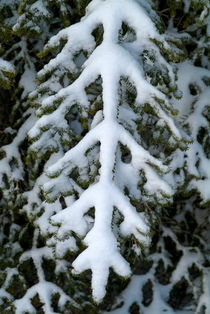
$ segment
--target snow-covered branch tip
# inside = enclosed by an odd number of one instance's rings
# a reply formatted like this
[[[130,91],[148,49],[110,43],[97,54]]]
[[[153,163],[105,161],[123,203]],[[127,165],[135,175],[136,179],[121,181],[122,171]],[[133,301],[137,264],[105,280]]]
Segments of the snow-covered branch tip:
[[[12,79],[15,75],[15,68],[10,62],[6,61],[1,58],[0,59],[0,87],[6,89],[12,88],[11,87],[11,77]]]

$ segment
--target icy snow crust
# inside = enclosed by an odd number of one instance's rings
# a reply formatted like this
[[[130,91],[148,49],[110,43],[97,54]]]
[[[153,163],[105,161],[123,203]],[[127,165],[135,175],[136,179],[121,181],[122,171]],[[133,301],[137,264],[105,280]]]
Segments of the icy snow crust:
[[[142,68],[138,61],[138,55],[145,49],[153,49],[159,58],[163,62],[160,52],[150,38],[157,38],[163,40],[146,12],[136,0],[94,0],[88,6],[86,16],[78,23],[61,31],[48,42],[46,49],[59,46],[59,42],[64,38],[67,42],[57,57],[49,62],[39,74],[40,77],[57,68],[60,64],[74,72],[76,68],[73,56],[81,50],[89,52],[89,57],[83,66],[81,74],[71,85],[61,89],[58,93],[43,100],[41,108],[37,110],[39,115],[59,100],[63,100],[54,112],[42,116],[29,133],[30,137],[38,140],[32,146],[45,141],[46,137],[44,131],[49,132],[51,126],[57,125],[64,130],[68,127],[67,122],[64,118],[70,107],[77,103],[86,111],[90,104],[84,89],[100,76],[102,80],[103,111],[96,114],[92,128],[76,146],[71,149],[53,165],[48,168],[47,173],[52,179],[44,185],[45,194],[53,200],[63,194],[67,195],[75,191],[81,196],[76,200],[71,200],[68,207],[51,217],[51,221],[54,226],[51,230],[58,229],[54,241],[62,243],[57,248],[57,254],[62,256],[67,249],[76,250],[74,238],[70,236],[72,232],[83,238],[87,248],[73,261],[74,274],[80,273],[88,269],[92,270],[92,286],[93,296],[96,302],[100,302],[104,296],[110,268],[112,267],[117,274],[124,277],[131,276],[130,264],[121,256],[119,245],[113,231],[112,222],[114,207],[121,213],[124,219],[120,226],[120,233],[125,237],[132,235],[142,244],[148,245],[150,241],[148,223],[144,213],[138,213],[124,192],[126,186],[130,194],[138,199],[146,198],[138,190],[139,171],[143,170],[147,179],[144,187],[146,195],[156,195],[160,200],[164,195],[170,197],[173,189],[156,173],[154,167],[163,173],[168,171],[168,167],[164,166],[161,161],[155,158],[141,146],[124,126],[119,121],[120,117],[125,121],[134,114],[130,108],[119,107],[119,82],[122,77],[128,77],[137,90],[136,105],[140,106],[146,102],[151,103],[161,123],[167,126],[175,139],[181,140],[181,134],[175,125],[166,108],[170,107],[165,96],[146,81]],[[86,151],[100,142],[100,169],[99,178],[84,191],[69,177],[71,170],[76,166],[80,169],[87,167],[88,163]],[[118,41],[118,37],[123,21],[136,31],[136,40],[121,45]],[[119,142],[129,148],[132,156],[132,161],[128,164],[122,163],[119,148]],[[94,38],[90,33],[102,23],[104,30],[103,42],[97,48]],[[94,222],[90,222],[87,213],[93,206],[95,210]],[[41,224],[46,224],[43,219],[49,219],[50,215],[46,214],[39,218]],[[154,97],[161,99],[165,105],[160,105]],[[169,65],[165,62],[171,76],[174,76]]]

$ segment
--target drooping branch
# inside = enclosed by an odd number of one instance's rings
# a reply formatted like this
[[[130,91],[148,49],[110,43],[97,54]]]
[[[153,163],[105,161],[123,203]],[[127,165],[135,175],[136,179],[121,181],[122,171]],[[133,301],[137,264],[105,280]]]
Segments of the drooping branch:
[[[99,77],[102,85],[102,100],[103,108],[100,114],[100,120],[82,139],[59,160],[47,170],[47,174],[54,181],[44,184],[45,196],[53,201],[60,195],[77,194],[77,198],[68,206],[51,217],[52,225],[59,226],[54,238],[65,243],[69,239],[69,249],[75,250],[75,242],[70,240],[75,232],[82,239],[87,247],[77,258],[73,263],[75,274],[91,268],[93,297],[99,303],[104,296],[110,267],[121,276],[126,277],[130,275],[129,265],[121,255],[117,239],[113,233],[112,224],[113,214],[116,207],[124,219],[118,230],[125,237],[132,235],[141,243],[145,245],[149,244],[149,225],[144,212],[139,213],[131,203],[129,196],[133,194],[134,186],[127,184],[128,196],[124,196],[126,183],[119,183],[119,170],[123,168],[119,155],[121,144],[127,147],[131,154],[131,161],[128,166],[136,178],[134,190],[138,190],[139,173],[143,171],[146,181],[143,188],[145,194],[149,196],[154,195],[159,199],[172,197],[173,191],[169,184],[162,179],[161,175],[169,170],[160,160],[156,158],[137,141],[120,121],[119,116],[123,109],[122,102],[119,92],[121,77],[127,77],[138,92],[134,105],[142,106],[148,102],[160,123],[165,124],[173,138],[178,141],[182,141],[182,135],[171,118],[167,98],[158,88],[151,85],[146,78],[139,61],[139,54],[146,49],[159,49],[149,38],[161,38],[153,23],[144,9],[135,0],[120,1],[107,0],[102,2],[93,1],[88,8],[86,17],[77,24],[62,31],[50,40],[44,51],[56,47],[63,38],[66,42],[61,53],[40,72],[40,77],[44,76],[62,62],[66,63],[69,57],[69,72],[74,71],[74,55],[82,49],[88,51],[87,61],[83,64],[81,74],[68,86],[63,88],[56,94],[43,99],[42,104],[38,112],[41,117],[29,133],[30,137],[39,141],[51,132],[51,127],[55,127],[65,130],[68,126],[65,120],[65,115],[75,103],[80,107],[83,117],[87,116],[91,103],[86,91],[87,87]],[[94,182],[87,187],[84,192],[78,190],[79,184],[73,182],[75,178],[70,179],[72,170],[76,167],[81,178],[83,169],[88,167],[87,151],[100,143],[99,164],[98,175]],[[130,43],[122,44],[118,40],[123,21],[136,31],[136,39]],[[95,48],[95,42],[91,32],[102,23],[104,31],[102,43]],[[94,222],[89,223],[88,213],[91,208],[95,209]],[[172,80],[175,76],[167,63]],[[47,107],[51,112],[44,114]],[[63,183],[70,185],[63,189]],[[65,244],[62,249],[67,249]]]

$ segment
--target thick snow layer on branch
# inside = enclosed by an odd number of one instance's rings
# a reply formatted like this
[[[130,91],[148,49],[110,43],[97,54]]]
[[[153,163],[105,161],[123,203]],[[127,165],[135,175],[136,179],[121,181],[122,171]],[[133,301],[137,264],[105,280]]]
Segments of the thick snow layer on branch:
[[[150,39],[155,38],[160,41],[165,39],[158,32],[146,10],[136,0],[109,0],[105,1],[93,0],[88,7],[86,16],[78,23],[61,31],[49,41],[45,48],[46,51],[58,46],[61,40],[67,41],[61,52],[40,71],[38,78],[42,79],[46,74],[62,65],[72,73],[77,71],[74,59],[75,55],[82,50],[88,53],[87,59],[82,66],[81,72],[69,86],[62,88],[54,95],[42,99],[42,106],[38,109],[38,113],[41,117],[30,131],[29,136],[36,140],[32,147],[41,147],[47,140],[56,150],[59,145],[59,138],[56,133],[66,131],[69,127],[65,116],[75,104],[80,108],[83,117],[87,117],[87,113],[91,105],[86,88],[100,77],[102,84],[102,97],[103,109],[96,114],[90,130],[80,141],[52,166],[47,171],[48,176],[52,178],[49,183],[44,184],[45,196],[53,201],[61,195],[77,194],[77,198],[68,206],[51,217],[52,224],[58,226],[55,239],[63,241],[69,240],[70,250],[75,250],[75,241],[71,241],[73,233],[82,238],[87,248],[81,253],[73,263],[74,273],[79,273],[91,268],[93,297],[99,303],[104,297],[110,267],[119,275],[126,277],[130,275],[130,267],[121,254],[119,244],[112,227],[114,211],[116,208],[122,216],[123,221],[117,226],[119,235],[126,237],[133,235],[141,244],[146,245],[150,244],[148,222],[142,208],[140,214],[132,204],[131,198],[136,195],[138,200],[146,200],[147,197],[154,196],[160,201],[171,197],[173,193],[171,186],[161,176],[170,169],[158,159],[153,157],[141,144],[141,136],[136,137],[127,129],[126,124],[133,126],[136,115],[128,104],[124,104],[119,92],[120,80],[127,77],[135,88],[137,95],[133,105],[139,107],[149,103],[157,118],[169,131],[175,139],[181,141],[181,134],[169,114],[167,98],[157,87],[152,86],[146,78],[140,61],[139,56],[145,49],[155,51],[159,62],[163,62],[157,47]],[[78,180],[85,181],[86,171],[90,166],[90,158],[93,163],[98,161],[100,165],[97,176],[84,192],[79,187],[79,183],[74,182],[75,178],[70,178],[72,170],[77,167],[79,173]],[[135,39],[129,43],[119,43],[119,34],[123,22],[135,31]],[[95,48],[96,44],[92,32],[102,24],[104,32],[102,43]],[[120,145],[124,145],[131,153],[131,161],[127,164],[120,159],[121,150]],[[99,155],[88,157],[89,152],[95,145],[99,145]],[[139,190],[139,183],[142,171],[146,179],[142,187],[142,194]],[[66,244],[59,246],[59,255],[63,256]],[[95,213],[91,224],[89,212],[93,207]],[[52,80],[42,83],[50,88]],[[167,63],[168,70],[173,80],[174,76]],[[129,192],[125,196],[125,187]],[[55,127],[57,132],[51,133]],[[43,113],[50,109],[48,114]]]

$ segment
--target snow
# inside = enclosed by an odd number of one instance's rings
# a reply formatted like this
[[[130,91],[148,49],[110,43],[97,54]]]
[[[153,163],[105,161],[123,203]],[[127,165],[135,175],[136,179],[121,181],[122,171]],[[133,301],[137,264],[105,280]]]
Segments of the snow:
[[[75,103],[80,106],[83,117],[86,117],[90,102],[86,93],[85,88],[100,77],[102,81],[102,92],[103,110],[96,113],[89,131],[75,146],[68,151],[47,169],[47,175],[52,179],[43,186],[45,194],[52,202],[61,195],[65,196],[79,192],[79,197],[63,210],[57,208],[50,220],[57,232],[51,243],[62,241],[62,245],[57,245],[57,252],[59,256],[64,255],[68,243],[70,251],[76,250],[75,241],[71,238],[75,232],[82,239],[87,248],[78,255],[73,264],[73,273],[80,273],[88,269],[92,270],[92,286],[93,298],[97,303],[101,302],[106,292],[106,287],[110,267],[123,278],[131,275],[129,264],[124,258],[121,253],[118,241],[113,231],[113,214],[115,206],[124,217],[118,231],[125,237],[132,235],[144,246],[148,246],[150,242],[149,232],[150,228],[144,212],[138,213],[135,207],[131,205],[130,195],[138,195],[141,199],[145,198],[138,190],[139,174],[142,169],[147,180],[143,188],[144,192],[147,196],[155,195],[160,201],[164,199],[163,195],[167,195],[169,200],[173,193],[171,186],[164,179],[163,174],[170,170],[160,159],[154,158],[126,128],[124,124],[119,122],[126,110],[120,106],[119,83],[122,77],[128,77],[132,85],[136,88],[137,94],[135,105],[139,107],[149,102],[163,125],[168,127],[174,139],[182,140],[182,134],[175,124],[169,113],[169,105],[165,95],[147,81],[138,56],[146,49],[155,51],[159,62],[164,64],[167,68],[172,80],[174,80],[174,74],[170,67],[161,57],[157,47],[149,38],[155,38],[161,41],[165,38],[158,33],[146,10],[135,0],[109,0],[105,1],[93,0],[87,8],[87,14],[80,22],[63,30],[51,38],[45,49],[57,47],[62,39],[66,42],[61,52],[42,69],[38,75],[40,79],[61,65],[68,69],[70,73],[77,73],[77,65],[74,56],[83,50],[88,52],[87,60],[82,64],[82,71],[72,84],[59,90],[56,94],[42,98],[42,107],[37,111],[41,116],[29,133],[29,137],[36,140],[30,149],[37,151],[46,149],[46,143],[57,151],[60,145],[57,130],[67,130],[68,126],[65,115]],[[82,192],[69,176],[73,168],[77,166],[81,181],[86,181],[86,173],[89,165],[87,155],[87,151],[100,142],[99,161],[100,165],[99,175],[89,187]],[[119,33],[123,22],[127,23],[136,33],[133,41],[122,44],[118,41]],[[131,151],[131,161],[127,166],[119,159],[121,143]],[[95,41],[91,33],[99,25],[103,25],[104,33],[102,43],[95,48]],[[127,124],[133,126],[134,111],[130,109],[129,115],[124,118]],[[88,212],[93,206],[95,210],[94,222],[90,223],[88,217]],[[47,114],[43,114],[46,109],[54,106],[54,110]],[[128,186],[129,196],[124,196],[124,186]],[[52,81],[48,80],[43,87],[51,86]],[[120,183],[121,169],[125,176]],[[132,176],[125,178],[129,171]],[[45,219],[51,215],[44,215]],[[160,99],[161,104],[155,99]]]
[[[14,66],[10,63],[9,62],[4,60],[1,58],[0,59],[0,70],[6,72],[14,73],[15,71]]]
[[[195,263],[200,270],[204,271],[203,286],[206,292],[205,295],[201,296],[199,301],[199,305],[196,311],[198,314],[202,305],[206,304],[208,310],[209,305],[209,274],[202,265],[204,261],[204,258],[201,253],[193,248],[187,247],[180,245],[175,235],[172,230],[161,226],[162,231],[162,235],[159,240],[159,245],[158,245],[160,252],[153,253],[149,256],[149,260],[152,261],[152,265],[149,271],[140,275],[133,275],[128,285],[116,299],[111,310],[107,312],[103,312],[103,314],[125,314],[129,313],[130,306],[134,303],[140,306],[140,311],[145,314],[162,313],[175,314],[191,314],[195,313],[193,306],[187,306],[182,310],[174,309],[168,304],[169,294],[173,286],[180,280],[184,278],[188,281],[189,285],[193,290],[194,293],[198,287],[194,287],[190,282],[188,269],[190,265]],[[172,266],[170,255],[165,249],[163,238],[167,236],[171,236],[176,244],[177,249],[184,254],[179,258],[179,262],[171,276],[170,283],[164,285],[160,284],[156,276],[156,267],[161,259],[164,263],[165,267]],[[150,304],[146,306],[143,303],[143,288],[149,279],[152,284],[152,299]]]
[[[19,84],[24,90],[24,92],[22,94],[23,99],[26,96],[32,91],[36,88],[35,78],[36,80],[35,72],[31,69],[27,67],[26,67],[24,72],[21,77]]]
[[[76,252],[77,257],[72,264],[73,269],[72,273],[76,275],[90,269],[92,273],[92,291],[95,302],[100,303],[104,297],[111,267],[119,276],[126,278],[130,277],[130,283],[118,299],[124,302],[123,306],[108,313],[128,314],[130,305],[134,302],[141,304],[143,297],[142,288],[150,279],[153,285],[153,300],[148,307],[141,305],[145,314],[163,313],[192,314],[192,310],[175,311],[168,305],[169,291],[181,278],[185,278],[190,284],[189,265],[196,264],[202,274],[202,288],[205,293],[200,296],[196,313],[199,313],[203,305],[209,310],[210,280],[209,271],[203,266],[204,258],[198,249],[180,246],[172,231],[164,229],[164,236],[168,236],[176,242],[177,249],[183,253],[170,279],[170,283],[164,286],[158,283],[155,273],[158,261],[162,260],[165,266],[172,265],[168,252],[159,252],[152,255],[153,266],[147,274],[140,276],[131,276],[130,266],[124,257],[119,238],[134,236],[136,240],[135,249],[137,255],[142,255],[141,247],[150,245],[150,224],[142,204],[153,197],[159,202],[169,202],[176,188],[185,183],[185,171],[193,177],[188,187],[189,191],[197,188],[204,202],[208,202],[210,198],[210,164],[202,146],[198,141],[197,136],[201,127],[209,131],[209,122],[203,112],[209,106],[210,92],[203,79],[210,76],[208,70],[194,66],[188,61],[179,64],[178,69],[179,94],[184,96],[178,101],[172,98],[173,107],[165,93],[164,86],[152,86],[150,78],[146,77],[141,58],[144,51],[148,50],[154,56],[155,62],[148,58],[147,65],[152,71],[157,64],[174,84],[175,77],[172,66],[164,58],[157,47],[151,39],[156,39],[169,48],[164,36],[159,34],[153,21],[155,17],[150,5],[150,1],[138,0],[92,0],[87,8],[86,15],[80,22],[61,31],[50,40],[45,49],[57,48],[64,39],[65,43],[60,53],[39,72],[38,77],[42,83],[36,88],[35,69],[27,53],[27,43],[23,38],[14,59],[14,63],[18,64],[20,58],[26,58],[26,65],[18,86],[23,89],[21,96],[21,102],[30,94],[31,99],[38,97],[41,104],[35,117],[31,108],[25,112],[25,120],[17,134],[11,127],[4,130],[14,136],[12,143],[1,148],[7,156],[0,160],[0,180],[4,186],[3,177],[6,173],[9,180],[10,190],[3,193],[10,193],[16,183],[24,178],[24,164],[20,155],[19,148],[28,135],[34,141],[29,152],[35,152],[40,159],[48,152],[52,154],[45,164],[43,173],[36,179],[34,185],[21,195],[28,201],[19,212],[25,212],[36,228],[32,249],[21,255],[20,262],[32,259],[38,275],[38,283],[28,289],[24,296],[14,302],[16,314],[27,312],[36,313],[30,301],[38,293],[45,313],[54,313],[50,300],[55,293],[60,295],[58,307],[62,310],[67,301],[77,306],[63,290],[53,283],[46,280],[42,265],[43,258],[56,258],[56,272],[67,266],[60,261],[68,251]],[[193,139],[187,151],[182,152],[178,149],[174,152],[170,163],[164,164],[164,153],[160,154],[161,158],[154,158],[153,152],[145,149],[137,128],[140,118],[146,122],[149,115],[139,116],[139,110],[146,103],[150,104],[156,115],[158,127],[167,129],[171,136],[169,143],[178,145],[184,139],[190,141],[175,123],[172,113],[178,110],[177,124],[183,124],[183,128],[189,132]],[[66,147],[62,148],[62,139],[71,140],[71,131],[81,135],[82,129],[79,121],[68,122],[65,116],[76,103],[81,118],[87,118],[92,100],[85,89],[96,80],[98,84],[102,84],[102,99],[97,100],[104,105],[94,116],[92,122],[88,121],[89,130],[81,140],[64,154]],[[8,284],[12,277],[18,273],[16,269],[6,269],[8,275],[0,290],[0,297],[13,298],[7,291]],[[121,79],[128,80],[122,84],[122,94],[128,89],[136,91],[136,98],[131,107],[119,92]],[[35,17],[42,15],[49,18],[49,13],[39,0],[33,3],[30,8]],[[15,73],[14,66],[0,57],[0,69],[5,75]],[[102,43],[97,46],[92,32],[98,27],[102,27],[104,31]],[[123,23],[128,24],[135,34],[125,37],[119,35]],[[46,237],[51,236],[47,241],[48,247],[38,248],[37,243],[39,232]],[[85,245],[83,252],[78,251],[76,235]],[[26,17],[23,13],[12,30],[17,30]],[[75,80],[69,85],[64,73],[74,74]],[[197,95],[191,95],[189,86],[196,83],[197,87]],[[122,144],[129,152],[129,156],[122,160]],[[139,210],[132,205],[132,199],[138,200],[141,205]],[[184,12],[189,11],[190,1],[184,0]],[[78,178],[71,178],[71,172],[76,168],[78,172]],[[48,202],[41,202],[41,187]],[[201,14],[200,19],[204,19],[207,12],[206,8]],[[181,168],[180,175],[176,174],[172,171]],[[15,242],[14,248],[18,253],[19,245]],[[27,27],[33,26],[32,21],[27,21]],[[94,208],[93,218],[88,212]],[[81,187],[88,182],[92,182],[85,188]],[[63,196],[65,208],[60,200]],[[18,165],[12,165],[13,158]],[[40,31],[38,25],[34,30]],[[121,218],[116,222],[117,215]],[[0,6],[6,2],[2,0]]]
[[[27,134],[30,129],[34,124],[37,118],[33,115],[31,115],[20,128],[18,133],[14,138],[11,144],[6,145],[1,147],[3,151],[4,151],[6,155],[5,158],[1,159],[0,162],[0,170],[1,168],[0,176],[0,180],[1,184],[5,184],[3,182],[3,177],[5,173],[6,173],[9,178],[9,180],[17,182],[22,179],[23,166],[18,149],[19,144],[20,145],[27,135]],[[10,165],[11,160],[13,160],[13,158],[17,161],[18,165],[19,166],[16,165],[13,169]],[[29,109],[28,114],[30,111]]]
[[[190,184],[190,189],[196,188],[200,193],[204,202],[207,202],[210,198],[210,191],[209,187],[210,181],[210,164],[209,159],[204,152],[203,147],[198,141],[197,136],[201,127],[209,130],[209,123],[207,119],[204,115],[205,108],[209,107],[210,92],[209,87],[204,84],[203,77],[210,77],[210,74],[208,70],[204,68],[196,67],[189,62],[184,62],[179,66],[178,75],[178,83],[179,87],[183,92],[183,97],[174,104],[179,111],[179,120],[184,122],[185,126],[189,129],[193,140],[193,143],[189,146],[188,150],[183,153],[187,156],[181,160],[181,154],[179,154],[179,158],[180,168],[186,160],[188,172],[195,177]],[[189,88],[190,84],[195,84],[195,77],[196,79],[196,84],[198,91],[197,95],[192,95]],[[193,105],[193,111],[191,110]]]
[[[61,311],[68,300],[72,305],[77,306],[76,302],[75,302],[60,288],[55,284],[46,280],[42,266],[42,257],[52,258],[52,249],[44,247],[42,248],[37,248],[37,241],[39,233],[38,229],[34,231],[33,241],[33,245],[31,250],[25,252],[21,257],[21,261],[27,260],[28,258],[32,258],[34,264],[37,271],[38,283],[29,288],[26,293],[23,297],[14,301],[15,310],[17,314],[21,314],[26,312],[35,313],[36,311],[31,303],[31,299],[37,295],[38,292],[40,300],[43,304],[43,309],[45,313],[55,314],[59,312],[54,311],[51,305],[51,300],[52,296],[58,293],[60,297],[58,303],[59,308],[60,306]]]

